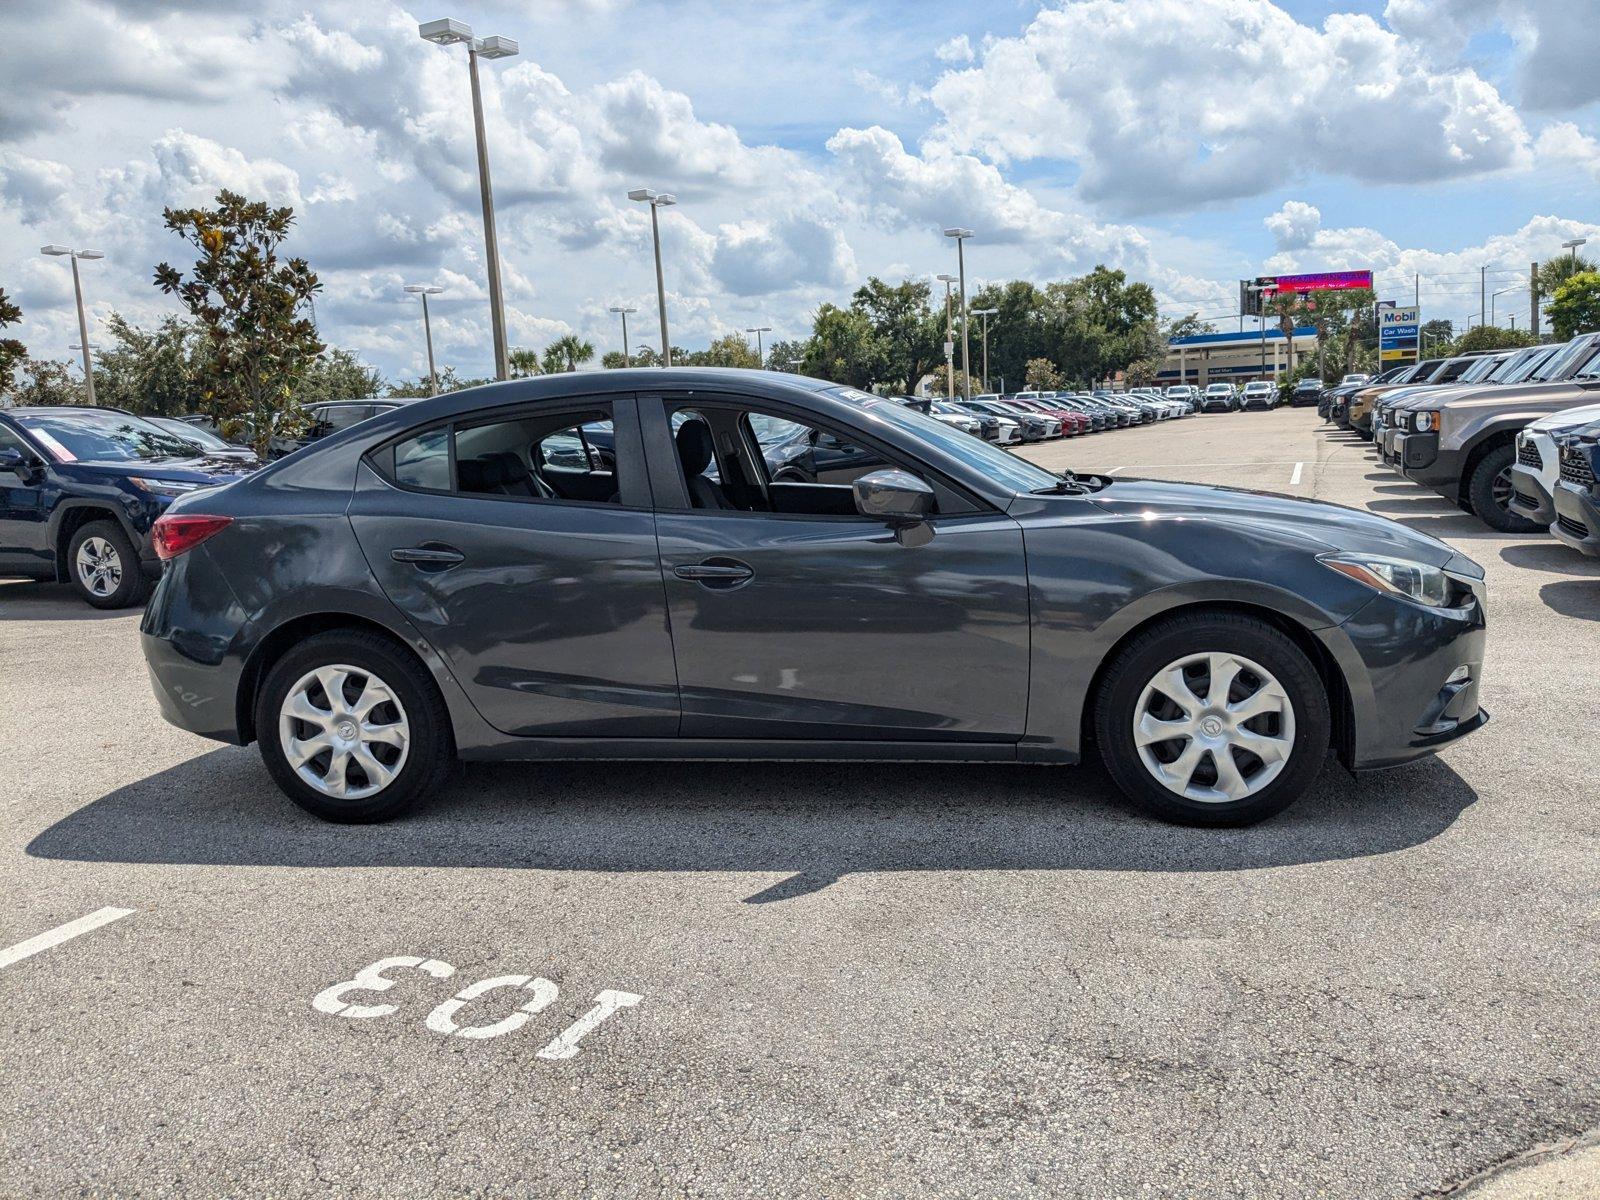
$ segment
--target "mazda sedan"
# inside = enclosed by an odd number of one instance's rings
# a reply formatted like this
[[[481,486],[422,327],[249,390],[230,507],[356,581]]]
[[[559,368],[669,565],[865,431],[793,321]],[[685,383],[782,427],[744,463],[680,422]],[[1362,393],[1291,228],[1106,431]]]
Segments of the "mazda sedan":
[[[1163,819],[1211,825],[1252,823],[1287,807],[1322,770],[1331,747],[1351,769],[1413,760],[1484,724],[1477,700],[1485,634],[1483,571],[1442,543],[1380,517],[1306,500],[1211,487],[1050,472],[894,402],[821,381],[777,373],[685,369],[553,375],[454,392],[373,417],[237,482],[179,498],[157,525],[154,542],[167,567],[142,623],[142,642],[162,714],[182,728],[225,743],[258,743],[267,771],[294,803],[330,821],[369,822],[395,817],[442,787],[456,759],[924,760],[1072,764],[1096,757],[1128,797]],[[828,468],[780,479],[763,446],[828,447]]]

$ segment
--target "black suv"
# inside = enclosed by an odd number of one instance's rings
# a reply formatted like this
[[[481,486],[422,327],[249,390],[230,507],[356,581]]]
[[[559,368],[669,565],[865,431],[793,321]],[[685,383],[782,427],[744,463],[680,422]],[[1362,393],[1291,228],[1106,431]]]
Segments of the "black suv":
[[[72,582],[91,606],[114,609],[138,602],[161,567],[149,538],[152,526],[173,498],[247,474],[252,466],[207,456],[192,443],[132,414],[113,409],[82,407],[27,407],[0,411],[0,577]]]
[[[342,401],[331,401],[310,406],[306,409],[308,420],[307,427],[302,434],[292,437],[274,436],[269,442],[268,455],[271,459],[280,458],[333,433],[338,432],[376,415],[391,411],[409,402],[405,399],[395,398],[383,399],[371,398]]]
[[[1321,378],[1309,377],[1297,382],[1290,393],[1289,402],[1291,407],[1305,407],[1314,406],[1318,404],[1325,389]]]

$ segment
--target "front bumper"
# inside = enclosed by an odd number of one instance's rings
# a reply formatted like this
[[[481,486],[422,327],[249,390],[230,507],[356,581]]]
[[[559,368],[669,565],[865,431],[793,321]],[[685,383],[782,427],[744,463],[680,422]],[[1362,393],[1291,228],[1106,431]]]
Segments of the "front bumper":
[[[1469,602],[1458,609],[1432,609],[1388,596],[1378,596],[1344,624],[1319,634],[1340,664],[1350,687],[1352,712],[1347,765],[1356,770],[1392,767],[1424,757],[1482,727],[1489,719],[1478,703],[1486,635],[1485,616],[1486,590],[1482,580],[1456,577],[1473,594]]]
[[[1590,490],[1562,479],[1557,479],[1553,496],[1554,520],[1550,527],[1551,533],[1561,541],[1586,555],[1600,557],[1600,508]]]
[[[1536,470],[1517,461],[1511,468],[1513,492],[1509,506],[1519,515],[1544,526],[1551,525],[1556,519],[1555,501]]]
[[[1405,477],[1432,489],[1453,502],[1458,499],[1462,455],[1460,450],[1440,448],[1438,431],[1401,433],[1395,439],[1395,450],[1399,468]]]

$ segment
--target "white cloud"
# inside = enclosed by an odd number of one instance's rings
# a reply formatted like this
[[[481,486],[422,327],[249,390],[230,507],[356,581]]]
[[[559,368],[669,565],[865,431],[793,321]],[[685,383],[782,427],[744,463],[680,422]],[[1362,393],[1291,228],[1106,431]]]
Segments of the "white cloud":
[[[1302,24],[1267,0],[1081,0],[1040,12],[1020,36],[989,41],[977,66],[945,74],[930,91],[943,116],[932,140],[1005,163],[1031,159],[1075,160],[1083,171],[1077,189],[1083,197],[1120,212],[1161,212],[1206,201],[1253,195],[1318,172],[1377,183],[1424,182],[1526,166],[1529,137],[1514,109],[1471,69],[1439,66],[1368,16],[1333,13],[1320,29]]]
[[[934,54],[940,61],[951,64],[972,62],[976,55],[967,34],[959,34],[942,43],[935,48]]]
[[[1535,147],[1536,158],[1541,168],[1550,171],[1583,171],[1600,182],[1600,141],[1584,133],[1572,122],[1559,122],[1548,127],[1541,132]]]
[[[1273,236],[1279,252],[1304,248],[1310,244],[1321,225],[1321,212],[1315,207],[1300,201],[1287,201],[1279,211],[1266,218],[1264,223]]]

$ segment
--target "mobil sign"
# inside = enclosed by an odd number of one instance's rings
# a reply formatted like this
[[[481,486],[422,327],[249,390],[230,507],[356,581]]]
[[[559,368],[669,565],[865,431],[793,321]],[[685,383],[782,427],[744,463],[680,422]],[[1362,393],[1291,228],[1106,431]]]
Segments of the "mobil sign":
[[[1391,365],[1409,360],[1415,360],[1418,356],[1420,325],[1420,312],[1418,308],[1383,307],[1378,310],[1380,362]]]

